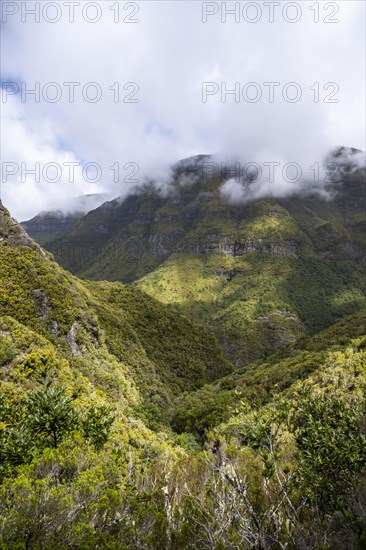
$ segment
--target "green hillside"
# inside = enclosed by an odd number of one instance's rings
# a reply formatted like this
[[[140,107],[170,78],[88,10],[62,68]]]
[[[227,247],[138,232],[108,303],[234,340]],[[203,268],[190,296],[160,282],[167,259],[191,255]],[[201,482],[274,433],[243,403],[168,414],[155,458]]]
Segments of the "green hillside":
[[[364,548],[366,537],[365,499],[366,495],[366,320],[364,311],[353,312],[323,332],[303,337],[301,329],[292,342],[267,358],[233,369],[210,330],[183,316],[177,309],[161,303],[137,289],[118,283],[81,280],[65,271],[31,239],[0,204],[0,549],[9,550],[66,548],[181,550],[287,548],[357,550]],[[274,314],[290,324],[288,311]],[[355,263],[354,280],[358,282],[359,272]]]
[[[366,392],[365,380],[347,367],[347,362],[361,361],[361,365],[365,367],[366,331],[366,312],[347,317],[330,328],[310,338],[304,338],[289,350],[281,351],[271,356],[267,361],[253,363],[226,376],[212,384],[204,386],[196,392],[187,392],[176,400],[172,421],[175,430],[179,432],[194,432],[198,438],[206,437],[210,429],[224,421],[228,420],[239,403],[244,401],[254,407],[261,407],[273,401],[278,401],[279,395],[293,394],[293,387],[298,388],[305,384],[314,384],[317,378],[324,376],[326,391],[331,394],[339,388],[350,397],[357,395],[362,400]],[[323,370],[326,376],[322,375]]]
[[[0,229],[2,236],[0,251],[0,306],[2,315],[15,320],[43,337],[68,360],[70,368],[89,376],[101,392],[104,385],[115,392],[116,401],[121,394],[128,401],[129,388],[138,388],[142,411],[146,399],[149,398],[149,408],[155,406],[154,412],[165,409],[170,400],[185,389],[193,389],[230,371],[232,367],[224,356],[218,343],[208,330],[182,316],[137,290],[130,289],[119,283],[84,283],[60,268],[52,258],[35,244],[1,206],[0,213]]]
[[[46,243],[54,240],[62,236],[74,223],[85,215],[89,211],[99,206],[109,198],[104,194],[90,194],[66,200],[59,205],[59,210],[53,211],[43,211],[29,220],[22,222],[22,226],[33,239],[43,246]]]
[[[279,199],[269,198],[241,205],[229,205],[220,194],[221,178],[203,177],[200,156],[195,165],[185,162],[176,167],[168,193],[159,192],[153,185],[140,190],[123,201],[116,200],[106,203],[79,220],[59,238],[46,245],[60,264],[74,273],[90,279],[128,282],[164,303],[174,305],[176,310],[212,328],[232,362],[238,367],[262,358],[291,345],[304,335],[311,335],[330,326],[343,317],[365,309],[366,279],[365,275],[366,223],[365,171],[343,166],[340,181],[329,182],[327,199],[315,193]]]

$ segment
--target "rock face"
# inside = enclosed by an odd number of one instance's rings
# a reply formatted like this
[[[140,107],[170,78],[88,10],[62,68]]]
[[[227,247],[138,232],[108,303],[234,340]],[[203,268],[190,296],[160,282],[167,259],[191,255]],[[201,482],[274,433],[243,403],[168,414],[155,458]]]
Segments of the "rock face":
[[[160,193],[158,184],[147,186],[124,199],[107,202],[81,218],[46,246],[62,266],[86,278],[133,283],[152,296],[181,309],[184,314],[214,327],[225,349],[238,365],[262,357],[290,345],[303,335],[324,329],[341,318],[366,306],[365,291],[366,287],[365,266],[366,230],[365,171],[352,169],[344,172],[341,181],[332,183],[328,201],[313,192],[281,199],[270,197],[253,202],[230,204],[223,198],[220,190],[223,183],[222,177],[203,177],[199,157],[190,162],[178,163],[168,193],[165,187]]]
[[[161,193],[153,186],[128,197],[122,201],[116,200],[108,202],[72,223],[66,219],[55,218],[47,229],[49,240],[45,247],[51,251],[60,264],[76,274],[128,282],[138,279],[174,254],[215,255],[235,257],[259,254],[269,258],[278,257],[297,259],[310,255],[332,261],[355,260],[360,262],[364,258],[366,225],[365,218],[365,194],[364,171],[345,173],[342,181],[335,184],[332,201],[313,194],[283,199],[266,199],[246,204],[228,204],[220,194],[221,178],[206,179],[201,177],[197,162],[181,163],[172,181],[170,193]],[[37,216],[32,223],[28,222],[24,226],[37,241],[41,220],[35,221]]]
[[[107,194],[91,194],[66,200],[60,204],[57,210],[49,211],[45,211],[40,213],[31,219],[21,223],[25,230],[42,246],[58,238],[66,232],[70,230],[73,225],[90,211],[98,207],[109,198]],[[102,223],[99,227],[95,227],[93,231],[100,232],[105,231]]]
[[[13,218],[12,218],[0,200],[0,245],[19,246],[26,246],[34,249],[41,254],[45,255],[41,247],[31,238],[29,236],[20,224]]]
[[[67,340],[70,346],[73,357],[74,356],[80,355],[80,350],[79,352],[78,346],[76,342],[76,336],[77,332],[78,324],[77,322],[74,322],[67,336]]]
[[[31,220],[22,223],[23,228],[29,233],[33,235],[34,239],[42,246],[60,236],[68,230],[83,214],[77,215],[62,215],[62,213],[53,212],[46,214],[39,214]]]

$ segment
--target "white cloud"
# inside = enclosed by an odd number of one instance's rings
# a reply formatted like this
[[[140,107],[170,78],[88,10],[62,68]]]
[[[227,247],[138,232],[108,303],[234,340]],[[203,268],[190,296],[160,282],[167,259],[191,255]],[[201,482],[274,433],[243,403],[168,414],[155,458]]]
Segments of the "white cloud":
[[[339,144],[364,148],[364,3],[350,0],[337,1],[339,24],[313,23],[309,3],[301,2],[303,17],[298,23],[288,23],[277,17],[274,23],[268,23],[264,14],[258,23],[235,22],[232,16],[222,25],[219,15],[209,18],[205,25],[201,19],[202,2],[140,2],[139,24],[113,23],[112,2],[103,1],[103,17],[98,24],[85,23],[79,16],[71,25],[65,16],[58,24],[23,22],[13,15],[3,27],[2,67],[5,81],[25,81],[30,88],[35,83],[57,82],[62,88],[64,98],[56,103],[28,100],[22,104],[18,95],[2,104],[3,162],[81,162],[96,162],[102,167],[102,179],[94,185],[84,180],[79,170],[74,185],[69,184],[66,172],[57,186],[44,181],[37,183],[30,176],[24,184],[16,176],[2,184],[2,199],[18,218],[24,219],[66,197],[78,194],[109,190],[116,195],[125,194],[131,185],[130,168],[122,169],[128,162],[139,164],[138,178],[155,174],[164,179],[166,167],[181,158],[194,154],[216,152],[225,158],[234,156],[242,162],[296,162],[306,169],[321,158],[329,148]],[[219,93],[203,104],[201,89],[204,81],[226,82],[228,87],[255,81],[262,86],[263,94],[268,92],[263,82],[280,82],[279,96],[273,104],[263,99],[257,103],[228,101],[222,104]],[[62,83],[75,81],[82,83],[96,82],[102,87],[103,98],[95,104],[82,101],[77,87],[75,104],[66,100],[67,89]],[[108,88],[115,82],[137,82],[139,103],[114,103],[112,93]],[[304,96],[297,104],[284,101],[280,94],[283,83],[298,82]],[[339,85],[338,103],[324,103],[323,99],[332,89],[321,89],[328,81]],[[309,86],[318,81],[321,101],[315,103]],[[115,183],[111,166],[118,161],[122,180]],[[325,9],[326,2],[320,2],[320,19],[331,13]]]

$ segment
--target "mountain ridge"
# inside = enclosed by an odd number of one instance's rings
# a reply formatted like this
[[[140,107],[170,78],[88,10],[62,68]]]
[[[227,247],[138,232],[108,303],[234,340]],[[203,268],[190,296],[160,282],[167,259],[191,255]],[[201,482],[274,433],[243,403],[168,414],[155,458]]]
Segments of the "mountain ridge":
[[[328,197],[320,196],[315,192],[280,198],[269,197],[243,204],[229,204],[220,194],[221,176],[203,177],[201,168],[207,157],[198,156],[181,162],[173,176],[168,193],[151,184],[130,194],[126,199],[107,202],[78,220],[62,236],[45,245],[62,265],[79,276],[91,279],[117,280],[132,284],[195,320],[213,327],[225,351],[238,366],[290,345],[304,334],[312,334],[329,326],[342,317],[365,307],[365,275],[366,225],[365,172],[350,161],[340,148],[337,152],[342,164],[342,178],[327,184]]]
[[[361,303],[354,303],[355,312],[348,315],[341,302],[342,319],[323,332],[297,337],[292,343],[233,369],[224,355],[211,329],[214,323],[206,320],[206,328],[179,313],[183,306],[166,305],[133,287],[117,282],[81,280],[58,266],[51,253],[42,251],[2,206],[0,212],[0,546],[7,548],[141,548],[183,550],[201,547],[253,547],[281,546],[311,548],[323,546],[325,533],[331,548],[354,550],[361,548],[366,535],[364,512],[357,504],[365,499],[365,469],[366,314]],[[293,269],[294,257],[265,254],[261,261],[257,257],[219,273],[227,285],[235,283],[234,294],[247,290],[250,282],[268,290],[261,303],[255,295],[256,317],[267,304],[270,313],[254,320],[271,332],[275,323],[298,323],[291,310],[276,302],[271,277],[278,283],[278,269]],[[204,264],[201,257],[185,255],[180,258],[193,283],[206,284],[213,272],[217,278],[218,254],[207,255],[213,265]],[[150,287],[170,302],[160,276]],[[248,332],[240,335],[240,344],[249,347]],[[238,306],[238,300],[230,300],[223,314]],[[307,302],[311,297],[302,277],[297,284],[305,289]],[[168,277],[179,267],[175,255]],[[346,277],[351,273],[348,265],[338,266]],[[201,300],[196,305],[198,318],[204,308]],[[212,314],[212,302],[206,304],[208,320]],[[319,275],[319,265],[315,261],[313,274]],[[226,259],[242,262],[242,255]]]
[[[110,360],[116,381],[112,383],[112,374],[107,376],[113,385],[129,387],[133,386],[140,393],[139,400],[141,404],[155,394],[155,414],[166,409],[173,397],[184,390],[202,385],[206,380],[231,370],[231,365],[222,353],[221,348],[209,330],[177,313],[137,289],[128,288],[120,283],[100,283],[90,284],[81,281],[59,267],[50,254],[46,252],[26,234],[25,230],[12,218],[7,210],[0,205],[0,306],[3,317],[9,317],[35,331],[48,340],[50,344],[66,357],[72,368],[87,372],[87,364],[95,365],[99,362],[104,366],[98,369],[100,374]]]

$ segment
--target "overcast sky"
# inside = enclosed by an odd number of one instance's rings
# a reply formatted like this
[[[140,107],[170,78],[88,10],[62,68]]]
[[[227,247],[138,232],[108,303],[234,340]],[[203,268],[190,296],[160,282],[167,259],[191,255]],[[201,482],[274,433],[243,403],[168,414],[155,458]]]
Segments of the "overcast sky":
[[[74,6],[74,22],[70,22],[71,7],[65,2],[40,2],[40,21],[28,12],[36,2],[2,2],[2,164],[1,198],[14,216],[21,220],[30,218],[41,210],[58,206],[67,198],[86,193],[107,192],[114,196],[126,194],[136,179],[140,181],[147,175],[165,179],[169,164],[194,154],[213,153],[234,157],[243,162],[296,162],[306,171],[333,146],[342,145],[365,149],[365,36],[364,31],[365,5],[364,1],[310,2],[222,2],[177,1],[119,2],[119,14],[116,1],[86,2],[80,0]],[[41,90],[39,98],[23,92],[37,87]],[[40,177],[24,172],[33,168],[39,163]],[[224,9],[234,9],[237,3],[239,10],[235,15],[225,14]],[[99,173],[91,164],[83,175],[82,168],[87,163],[97,163]],[[274,82],[272,102],[268,82]],[[92,103],[96,94],[102,92],[100,100]],[[225,95],[225,91],[236,89],[236,94]],[[70,101],[72,85],[74,89],[74,102]],[[281,187],[281,177],[272,184]]]

